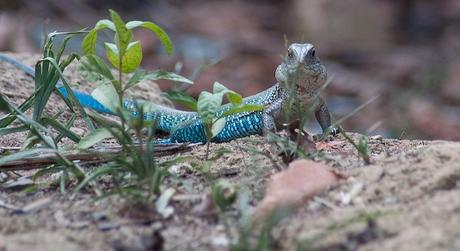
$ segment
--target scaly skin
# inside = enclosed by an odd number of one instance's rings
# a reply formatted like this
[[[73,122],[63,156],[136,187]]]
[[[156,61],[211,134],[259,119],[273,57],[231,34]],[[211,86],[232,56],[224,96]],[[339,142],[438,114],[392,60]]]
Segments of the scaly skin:
[[[313,45],[309,44],[293,44],[289,47],[287,56],[284,62],[276,68],[275,76],[279,84],[287,90],[289,97],[286,99],[295,99],[292,108],[299,107],[304,110],[311,105],[315,105],[314,109],[316,118],[324,133],[331,125],[331,120],[329,111],[324,101],[321,97],[319,91],[326,81],[327,77],[327,72],[325,67],[317,56]],[[336,129],[330,128],[332,133],[336,134]],[[278,116],[275,121],[282,121],[282,118]],[[290,108],[286,105],[283,106],[286,108]],[[283,121],[287,123],[292,121]],[[292,111],[286,111],[289,112],[296,113]],[[295,117],[291,119],[299,119]]]
[[[295,98],[295,104],[301,107],[306,107],[313,104],[316,98],[315,115],[324,132],[332,125],[329,113],[324,101],[319,97],[318,92],[325,82],[327,76],[325,68],[316,55],[312,44],[292,44],[288,50],[288,54],[283,63],[278,66],[275,75],[277,83],[268,89],[257,94],[244,99],[244,103],[251,104],[260,104],[266,108],[262,111],[240,113],[226,117],[226,123],[222,131],[211,140],[215,142],[225,142],[255,134],[261,134],[265,131],[275,129],[283,120],[283,110],[291,97]],[[202,121],[195,112],[182,111],[158,105],[156,111],[143,114],[145,120],[157,119],[157,129],[170,133],[170,138],[158,141],[161,143],[178,142],[205,142],[206,138]],[[74,94],[83,106],[103,113],[112,113],[88,94],[73,90]],[[10,63],[23,70],[30,75],[34,77],[34,70],[10,57],[0,54],[0,60]],[[138,113],[135,109],[135,101],[127,100],[124,105],[132,113],[133,117],[137,117]],[[230,104],[222,106],[216,116],[230,109]],[[67,93],[61,85],[56,88],[67,98]],[[331,129],[334,134],[335,129]]]

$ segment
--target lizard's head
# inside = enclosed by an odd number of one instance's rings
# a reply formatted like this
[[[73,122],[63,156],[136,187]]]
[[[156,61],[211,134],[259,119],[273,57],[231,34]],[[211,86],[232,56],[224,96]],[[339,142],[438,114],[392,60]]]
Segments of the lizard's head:
[[[312,44],[307,43],[303,44],[294,43],[289,46],[286,57],[281,65],[279,65],[276,71],[275,76],[278,82],[284,85],[289,84],[289,82],[294,81],[297,87],[307,88],[315,91],[323,85],[327,76],[326,70],[316,53],[315,48]]]

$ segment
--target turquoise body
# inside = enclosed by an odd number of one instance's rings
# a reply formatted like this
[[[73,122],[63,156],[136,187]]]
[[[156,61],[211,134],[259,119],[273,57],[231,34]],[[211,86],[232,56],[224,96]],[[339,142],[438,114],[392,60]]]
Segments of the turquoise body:
[[[152,120],[157,119],[157,129],[165,132],[170,133],[170,138],[157,141],[160,143],[189,142],[205,142],[206,138],[203,124],[196,112],[183,111],[161,106],[159,105],[157,111],[143,114],[145,120]],[[250,112],[240,113],[226,117],[226,124],[220,133],[211,140],[214,142],[224,142],[256,134],[261,134],[266,126],[266,114],[262,111]],[[282,90],[277,84],[262,92],[244,99],[244,103],[249,104],[259,104],[267,107],[274,103],[282,97]],[[73,89],[73,94],[82,106],[102,113],[113,114],[109,109],[97,101],[90,95]],[[0,60],[7,62],[19,68],[33,77],[35,76],[34,69],[6,55],[0,54]],[[137,117],[138,115],[134,108],[134,101],[128,99],[123,105],[132,112],[133,117]],[[62,86],[58,86],[57,89],[64,97],[68,97],[67,90]],[[228,104],[223,106],[216,116],[231,108]]]

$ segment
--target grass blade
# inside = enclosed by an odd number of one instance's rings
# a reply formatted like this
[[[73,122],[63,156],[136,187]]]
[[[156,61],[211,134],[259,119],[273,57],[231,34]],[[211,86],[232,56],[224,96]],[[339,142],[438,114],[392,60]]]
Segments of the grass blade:
[[[55,119],[47,117],[45,117],[41,119],[41,120],[44,125],[48,125],[54,128],[55,129],[61,134],[66,137],[67,137],[73,141],[78,143],[80,140],[80,136],[68,129],[67,126],[62,125],[62,124]]]

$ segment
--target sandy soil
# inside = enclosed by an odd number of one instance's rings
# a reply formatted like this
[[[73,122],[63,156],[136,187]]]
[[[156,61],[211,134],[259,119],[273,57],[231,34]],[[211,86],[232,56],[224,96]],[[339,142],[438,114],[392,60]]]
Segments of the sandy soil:
[[[354,148],[341,137],[337,137],[328,143],[315,160],[325,163],[350,176],[313,199],[281,222],[272,232],[274,239],[273,250],[295,250],[302,242],[304,250],[460,250],[460,143],[443,141],[416,141],[370,138],[371,165],[365,165],[359,158]],[[199,209],[215,180],[226,179],[235,184],[249,186],[250,202],[248,210],[252,210],[262,198],[267,178],[270,174],[277,172],[271,160],[248,149],[252,147],[262,151],[270,150],[263,137],[254,136],[232,142],[211,145],[212,155],[223,152],[206,171],[186,163],[175,168],[182,171],[165,179],[165,185],[176,189],[171,203],[175,213],[166,219],[156,213],[152,205],[141,205],[117,196],[96,200],[90,189],[77,194],[62,194],[53,186],[45,186],[32,192],[4,188],[7,181],[17,179],[16,175],[26,176],[33,175],[34,171],[21,171],[8,177],[1,173],[0,203],[12,205],[19,208],[28,207],[34,209],[22,213],[0,206],[0,250],[142,250],[227,250],[229,241],[222,223],[214,214],[203,214]],[[18,105],[33,91],[33,80],[12,67],[0,62],[0,91]],[[144,96],[149,93],[148,99],[161,101],[158,95],[158,87],[151,82],[132,92],[132,96]],[[159,162],[179,155],[192,156],[198,163],[204,158],[205,146],[195,146],[189,151],[159,158]],[[24,140],[25,134],[1,136],[0,147],[20,146]],[[48,112],[56,112],[65,105],[55,97],[50,102]],[[80,120],[75,126],[78,133],[83,134],[88,131]],[[72,83],[82,83],[72,70],[68,72]],[[19,55],[21,59],[30,64],[34,62],[35,57]],[[235,212],[230,212],[229,216],[234,227],[237,220]],[[356,139],[359,134],[350,134]],[[90,90],[82,85],[81,89]]]

